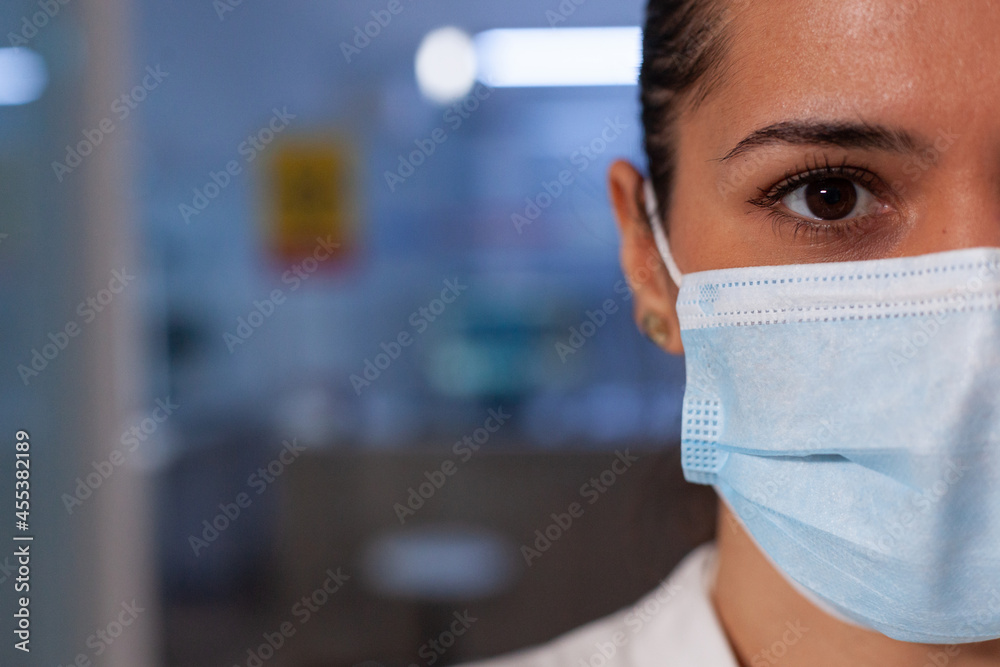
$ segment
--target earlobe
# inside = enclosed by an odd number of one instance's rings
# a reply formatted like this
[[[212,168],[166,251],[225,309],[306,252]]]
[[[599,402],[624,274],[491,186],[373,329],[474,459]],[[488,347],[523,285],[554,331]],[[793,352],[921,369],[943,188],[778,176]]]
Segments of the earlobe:
[[[658,313],[649,312],[637,319],[637,325],[641,333],[648,338],[656,345],[668,354],[683,355],[684,351],[679,328],[675,317],[670,313],[662,315]],[[639,307],[637,304],[637,317]]]
[[[658,315],[653,313],[647,313],[642,319],[640,325],[640,330],[658,346],[668,351],[671,343],[670,327],[667,321]]]

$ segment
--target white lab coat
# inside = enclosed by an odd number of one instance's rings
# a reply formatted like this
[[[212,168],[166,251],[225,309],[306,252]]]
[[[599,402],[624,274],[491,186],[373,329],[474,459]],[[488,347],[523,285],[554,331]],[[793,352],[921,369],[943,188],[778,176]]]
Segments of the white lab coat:
[[[739,667],[709,597],[716,570],[716,551],[713,544],[705,544],[691,552],[658,587],[637,602],[617,612],[569,632],[543,645],[503,656],[469,664],[464,667],[669,667],[675,665],[689,667]]]

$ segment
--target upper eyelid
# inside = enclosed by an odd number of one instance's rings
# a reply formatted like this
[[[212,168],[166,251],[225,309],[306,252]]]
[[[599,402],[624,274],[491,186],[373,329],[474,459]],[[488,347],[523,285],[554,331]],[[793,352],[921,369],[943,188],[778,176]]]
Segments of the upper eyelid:
[[[887,193],[888,187],[878,174],[866,167],[847,164],[832,165],[828,163],[804,170],[796,170],[771,187],[766,189],[758,188],[759,196],[748,199],[747,203],[755,207],[763,209],[769,209],[778,214],[776,206],[790,193],[808,184],[809,180],[826,177],[832,174],[846,177],[868,190],[877,198],[884,198]],[[860,173],[869,176],[868,182],[858,183]],[[796,213],[789,216],[798,217]]]
[[[855,181],[864,181],[859,184],[868,189],[877,188],[881,181],[879,176],[866,167],[859,167],[848,165],[825,165],[788,173],[782,180],[767,188],[758,188],[762,198],[771,198],[781,193],[788,193],[808,183],[810,179],[828,177],[832,175],[843,176]],[[856,178],[860,176],[866,176],[870,178]]]
[[[818,165],[788,172],[782,180],[772,186],[770,190],[774,190],[783,185],[795,181],[800,183],[815,177],[827,177],[831,175],[837,175],[849,177],[870,176],[878,178],[876,174],[866,167],[843,164],[834,165],[829,163],[824,165]]]

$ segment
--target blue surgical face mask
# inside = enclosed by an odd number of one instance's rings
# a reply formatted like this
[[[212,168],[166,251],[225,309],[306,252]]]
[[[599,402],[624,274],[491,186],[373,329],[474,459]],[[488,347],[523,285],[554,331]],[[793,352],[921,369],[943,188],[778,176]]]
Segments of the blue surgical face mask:
[[[683,409],[682,460],[687,480],[715,486],[761,548],[786,577],[841,616],[900,641],[951,644],[1000,639],[1000,248],[977,248],[882,260],[736,268],[682,274],[674,262],[659,221],[651,188],[646,188],[651,220],[663,259],[680,288],[677,306],[686,358],[687,380]]]

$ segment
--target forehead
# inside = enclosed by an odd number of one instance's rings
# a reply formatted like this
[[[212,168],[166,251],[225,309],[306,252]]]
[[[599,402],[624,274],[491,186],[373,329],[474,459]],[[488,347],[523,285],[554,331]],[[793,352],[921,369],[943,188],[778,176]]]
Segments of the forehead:
[[[727,138],[771,123],[797,117],[831,117],[897,124],[931,132],[936,128],[960,122],[968,129],[978,121],[1000,123],[996,109],[1000,107],[1000,10],[993,0],[735,0],[729,3],[726,56],[718,77],[697,115],[713,115],[732,129]]]

